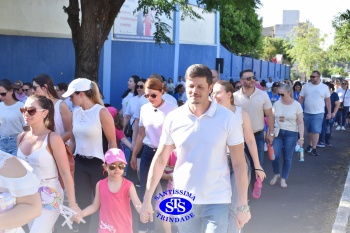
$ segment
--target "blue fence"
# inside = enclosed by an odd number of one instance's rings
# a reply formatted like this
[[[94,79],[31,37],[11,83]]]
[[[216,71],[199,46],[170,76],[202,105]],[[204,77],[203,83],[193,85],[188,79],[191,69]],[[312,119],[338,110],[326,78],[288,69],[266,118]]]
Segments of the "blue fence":
[[[7,78],[13,82],[18,79],[27,82],[31,82],[33,77],[39,74],[44,73],[50,75],[55,83],[64,82],[68,83],[74,78],[75,60],[75,55],[71,39],[34,37],[24,36],[12,36],[0,35],[0,79]],[[111,75],[110,90],[110,103],[119,108],[121,107],[121,96],[127,87],[127,81],[131,75],[136,74],[146,79],[151,73],[157,73],[161,74],[167,78],[172,78],[176,80],[177,77],[173,77],[174,72],[175,54],[175,46],[166,44],[159,46],[151,42],[142,42],[112,41]],[[242,57],[234,55],[221,46],[220,53],[220,57],[224,59],[223,73],[220,75],[222,79],[228,80],[232,77],[235,81],[239,79],[239,73],[244,69],[252,69],[259,80],[263,79],[268,80],[268,77],[273,77],[275,81],[290,77],[290,67],[247,57]],[[205,64],[212,69],[215,69],[217,46],[180,44],[179,49],[178,74],[184,76],[186,69],[192,64],[198,63]],[[100,77],[99,84],[102,87],[103,76],[102,65],[100,65],[99,76]],[[101,56],[101,64],[103,64],[103,53]]]

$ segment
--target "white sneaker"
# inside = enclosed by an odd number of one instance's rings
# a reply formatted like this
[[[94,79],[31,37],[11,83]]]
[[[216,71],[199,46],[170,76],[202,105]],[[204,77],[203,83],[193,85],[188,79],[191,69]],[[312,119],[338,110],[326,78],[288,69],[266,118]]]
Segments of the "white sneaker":
[[[342,125],[341,130],[345,130],[345,127],[343,126]]]
[[[271,185],[275,185],[277,181],[280,177],[280,176],[278,173],[277,175],[273,175],[275,176],[271,179],[270,184]]]
[[[286,180],[282,178],[280,183],[281,187],[286,188],[287,187]]]
[[[341,128],[342,127],[338,125],[336,128],[336,129],[338,132]]]

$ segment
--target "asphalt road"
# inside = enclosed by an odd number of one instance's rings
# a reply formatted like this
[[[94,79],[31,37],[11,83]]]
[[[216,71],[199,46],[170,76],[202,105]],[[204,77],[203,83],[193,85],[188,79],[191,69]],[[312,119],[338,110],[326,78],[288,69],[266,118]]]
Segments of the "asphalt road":
[[[250,202],[252,217],[251,221],[245,227],[244,232],[249,233],[330,233],[335,219],[336,213],[344,186],[348,170],[350,154],[349,143],[350,129],[344,131],[333,131],[332,147],[318,148],[320,156],[316,157],[305,153],[305,161],[299,163],[297,153],[294,157],[290,176],[287,181],[288,187],[284,188],[280,187],[279,182],[273,187],[269,183],[273,175],[271,162],[266,160],[264,167],[266,171],[268,178],[264,181],[261,198],[259,199],[250,198]]]

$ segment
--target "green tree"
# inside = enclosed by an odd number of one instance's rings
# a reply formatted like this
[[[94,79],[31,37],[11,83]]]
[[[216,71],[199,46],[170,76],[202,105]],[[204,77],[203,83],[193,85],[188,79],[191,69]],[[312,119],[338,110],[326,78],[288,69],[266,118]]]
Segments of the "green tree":
[[[298,66],[298,71],[306,74],[310,74],[312,70],[318,70],[322,73],[326,68],[326,52],[322,49],[326,35],[321,36],[319,30],[310,23],[306,22],[307,23],[301,23],[293,29],[290,35],[290,42],[292,46],[286,53],[291,57],[293,63]]]
[[[68,23],[71,29],[73,45],[74,46],[76,67],[75,72],[75,77],[85,77],[97,81],[101,50],[106,39],[113,25],[115,19],[125,1],[126,0],[69,0],[69,7],[63,7],[64,11],[68,14]],[[136,10],[146,14],[150,11],[154,11],[155,24],[156,30],[154,36],[156,43],[165,42],[171,44],[172,40],[166,36],[166,32],[170,29],[170,26],[161,21],[160,15],[165,14],[168,18],[172,18],[173,12],[181,10],[183,17],[189,17],[195,19],[201,19],[201,16],[194,11],[187,0],[138,0],[139,6]],[[196,0],[197,5],[204,6],[204,11],[209,12],[216,10],[220,10],[223,6],[235,4],[238,9],[243,9],[260,4],[260,0]]]
[[[332,24],[335,29],[334,45],[330,48],[330,51],[332,55],[332,61],[337,62],[335,61],[340,61],[345,62],[350,61],[350,10],[346,10],[346,11],[342,13],[335,17],[332,23]]]
[[[256,13],[254,6],[247,7],[243,9],[240,9],[233,4],[231,5],[226,5],[220,9],[220,36],[221,44],[227,49],[233,53],[237,54],[248,55],[253,57],[258,58],[262,51],[262,21]]]
[[[291,47],[290,43],[288,43],[285,39],[281,38],[277,38],[265,37],[263,41],[263,52],[261,56],[262,59],[270,61],[272,60],[272,58],[276,57],[276,54],[282,54],[283,56],[283,64],[289,64],[291,63],[291,59],[287,51],[292,48]]]

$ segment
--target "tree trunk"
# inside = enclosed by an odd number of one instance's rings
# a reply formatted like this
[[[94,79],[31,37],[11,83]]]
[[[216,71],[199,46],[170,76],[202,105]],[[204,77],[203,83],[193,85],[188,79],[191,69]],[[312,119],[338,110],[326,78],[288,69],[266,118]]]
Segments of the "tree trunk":
[[[71,29],[72,35],[72,39],[75,51],[75,59],[76,63],[75,68],[75,78],[81,77],[90,79],[97,82],[98,80],[98,72],[100,61],[101,50],[105,41],[107,38],[116,17],[125,0],[81,0],[80,3],[82,11],[82,20],[79,19],[79,0],[69,0],[69,7],[63,7],[64,11],[68,14],[68,23]]]

